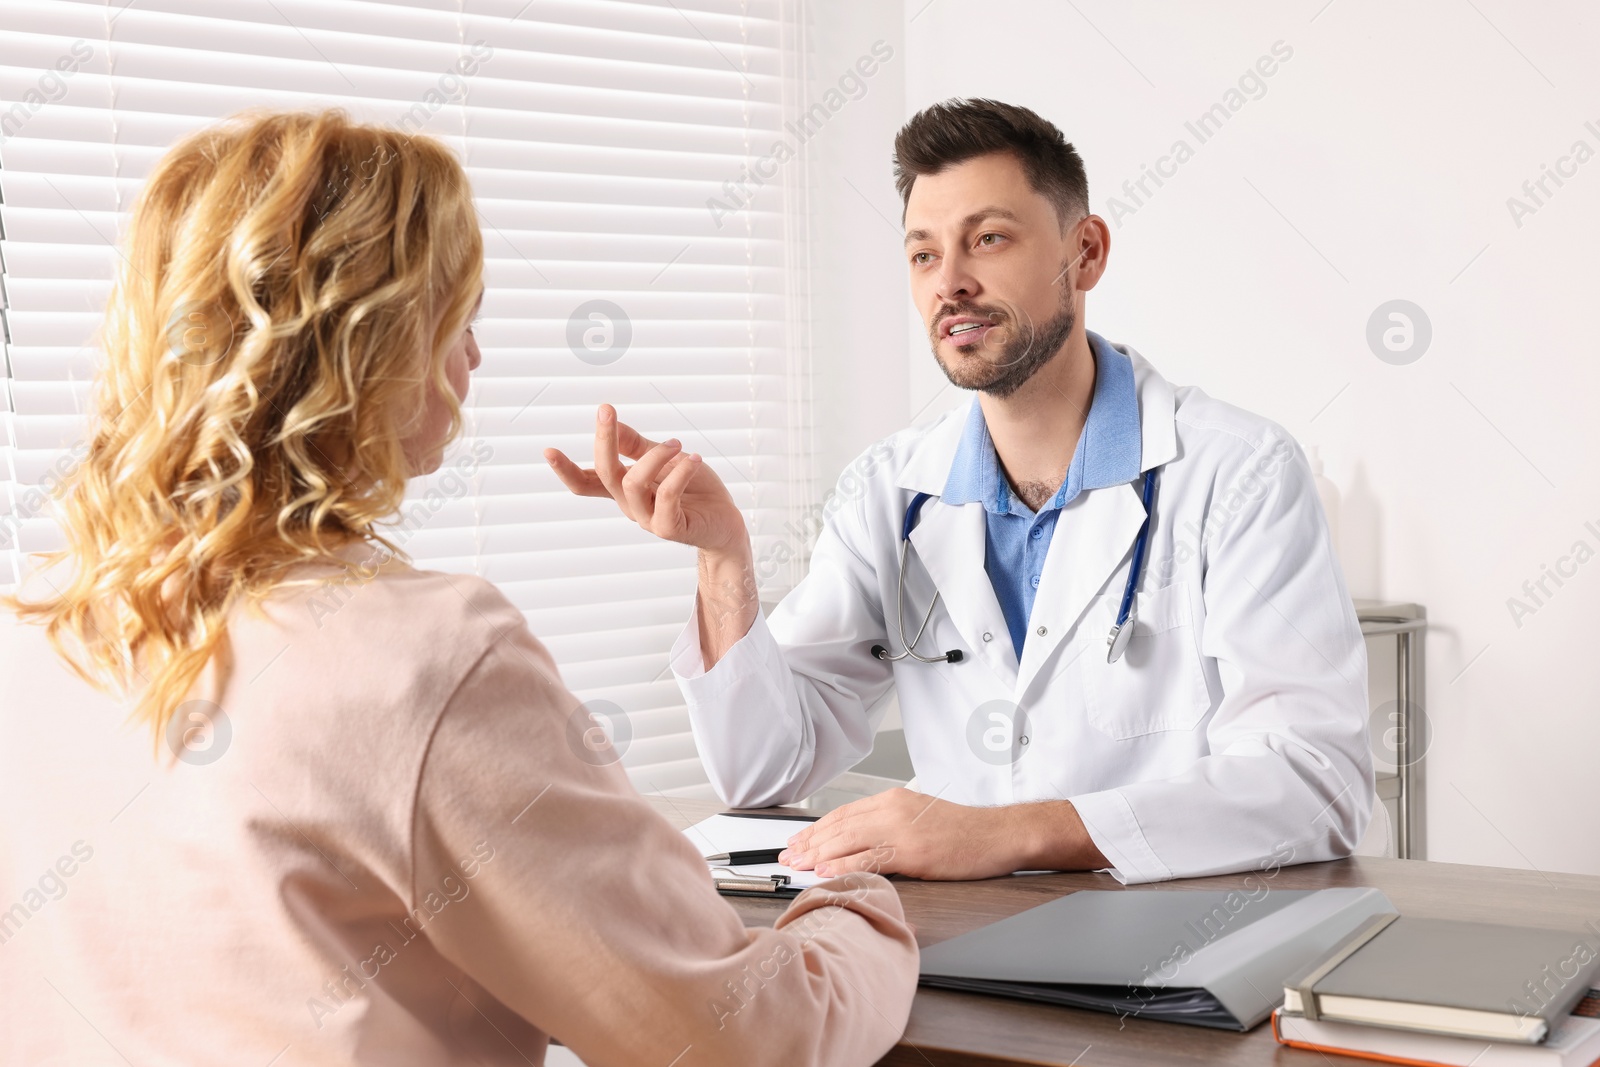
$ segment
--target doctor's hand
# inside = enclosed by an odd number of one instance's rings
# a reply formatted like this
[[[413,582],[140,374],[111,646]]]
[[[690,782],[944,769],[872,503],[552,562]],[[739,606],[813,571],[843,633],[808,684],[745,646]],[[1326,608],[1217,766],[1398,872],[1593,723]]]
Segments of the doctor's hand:
[[[563,484],[576,495],[613,498],[624,515],[649,532],[667,540],[692,545],[711,555],[746,555],[751,549],[743,518],[721,478],[695,453],[685,453],[676,438],[657,443],[642,436],[630,426],[620,423],[611,404],[597,408],[594,469],[581,468],[557,448],[546,448],[543,454]],[[637,461],[630,466],[623,464],[622,457]]]
[[[839,807],[792,837],[779,862],[798,870],[814,870],[820,875],[831,877],[861,870],[933,880],[970,880],[1006,875],[1019,870],[1064,870],[1101,869],[1111,866],[1092,841],[1072,804],[1064,800],[991,807],[972,807],[948,802],[901,787]]]

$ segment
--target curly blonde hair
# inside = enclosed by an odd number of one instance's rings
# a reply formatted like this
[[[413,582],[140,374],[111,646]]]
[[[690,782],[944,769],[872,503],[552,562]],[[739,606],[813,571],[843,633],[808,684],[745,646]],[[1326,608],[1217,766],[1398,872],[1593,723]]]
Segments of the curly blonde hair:
[[[429,138],[352,122],[343,112],[245,114],[190,136],[166,154],[139,194],[100,334],[103,353],[87,454],[58,490],[67,548],[44,557],[47,567],[70,559],[71,579],[42,600],[6,599],[22,620],[45,624],[52,643],[78,674],[97,686],[139,696],[132,713],[160,735],[212,658],[226,671],[225,619],[236,604],[266,595],[299,563],[349,564],[334,554],[350,542],[371,541],[404,557],[375,527],[398,510],[410,475],[404,442],[422,421],[429,387],[440,392],[451,410],[449,438],[460,432],[460,407],[444,373],[445,353],[467,325],[481,290],[484,249],[465,173],[446,147]]]

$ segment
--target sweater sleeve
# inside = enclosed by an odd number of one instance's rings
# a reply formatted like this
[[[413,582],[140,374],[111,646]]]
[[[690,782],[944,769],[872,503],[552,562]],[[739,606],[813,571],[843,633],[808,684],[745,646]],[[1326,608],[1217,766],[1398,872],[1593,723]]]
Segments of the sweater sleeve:
[[[906,1023],[916,982],[918,953],[893,887],[874,874],[832,880],[799,896],[772,929],[745,929],[733,908],[716,894],[697,851],[638,795],[585,706],[563,686],[547,651],[518,620],[487,651],[446,704],[420,770],[414,822],[413,908],[445,900],[425,930],[439,953],[524,1018],[573,1049],[591,1067],[648,1063],[683,1066],[763,1062],[805,1065],[871,1064],[894,1044]]]

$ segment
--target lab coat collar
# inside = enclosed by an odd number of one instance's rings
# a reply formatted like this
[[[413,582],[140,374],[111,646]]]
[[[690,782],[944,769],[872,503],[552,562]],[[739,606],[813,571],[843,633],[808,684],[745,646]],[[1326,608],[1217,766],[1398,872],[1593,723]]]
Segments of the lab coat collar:
[[[1132,346],[1107,342],[1110,348],[1127,356],[1132,363],[1139,410],[1141,449],[1139,468],[1140,473],[1176,457],[1175,390]],[[896,484],[903,489],[938,496],[943,492],[977,400],[974,394],[933,423],[914,446],[898,475]]]
[[[1045,558],[1023,648],[1016,685],[1017,697],[1020,701],[1057,648],[1101,592],[1120,598],[1134,542],[1146,516],[1140,494],[1132,482],[1081,494],[1062,511]],[[1094,640],[1083,645],[1090,655],[1103,654],[1105,646]],[[1055,663],[1050,669],[1057,674],[1071,667],[1071,662]]]
[[[987,523],[981,502],[958,505],[930,500],[910,540],[946,603],[953,623],[970,649],[1021,699],[1059,644],[1128,556],[1145,514],[1136,485],[1131,481],[1079,493],[1064,510],[1047,554],[1020,664],[1009,640],[1005,620],[984,567]],[[1111,345],[1132,361],[1139,406],[1141,441],[1140,472],[1176,457],[1175,390],[1137,352],[1125,345]],[[944,487],[976,397],[934,422],[914,448],[896,482],[901,488],[937,496]]]
[[[987,522],[984,508],[978,503],[961,506],[942,506],[931,500],[909,536],[916,556],[929,573],[955,627],[966,645],[1009,689],[1015,685],[1018,673],[1018,662],[1003,613],[984,566]],[[915,628],[918,619],[908,619],[906,625]]]
[[[987,516],[980,502],[953,506],[930,501],[909,540],[945,603],[951,620],[966,645],[1021,702],[1063,639],[1130,556],[1132,545],[1146,513],[1133,482],[1080,493],[1063,511],[1045,558],[1020,663],[1010,639],[1006,621],[985,567]],[[1051,666],[1056,673],[1068,669],[1069,662]],[[906,625],[916,627],[914,617]]]

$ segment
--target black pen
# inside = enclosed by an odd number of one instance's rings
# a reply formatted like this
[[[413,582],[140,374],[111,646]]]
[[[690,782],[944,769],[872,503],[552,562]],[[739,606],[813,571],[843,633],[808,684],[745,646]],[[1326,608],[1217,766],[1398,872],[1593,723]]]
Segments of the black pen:
[[[762,849],[737,851],[705,857],[706,862],[718,866],[730,866],[775,863],[779,862],[778,857],[784,849]]]

